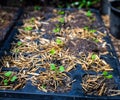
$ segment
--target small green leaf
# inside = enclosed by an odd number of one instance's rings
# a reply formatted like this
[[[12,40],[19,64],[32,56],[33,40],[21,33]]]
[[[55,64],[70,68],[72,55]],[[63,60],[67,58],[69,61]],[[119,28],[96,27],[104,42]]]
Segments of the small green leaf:
[[[5,86],[9,85],[8,84],[8,80],[6,79],[3,81]]]
[[[45,89],[46,87],[47,86],[42,84],[41,88]]]
[[[97,30],[92,29],[88,32],[93,33],[97,32],[95,31]]]
[[[82,29],[87,30],[90,28],[87,26],[86,26]]]
[[[95,60],[97,56],[96,54],[92,54],[91,58],[93,59],[91,60]]]
[[[60,39],[56,39],[56,43],[58,44],[62,44],[62,40]]]
[[[92,16],[92,12],[91,11],[87,11],[86,14],[87,17],[91,17]]]
[[[58,27],[52,30],[54,31],[52,32],[56,33],[60,32],[60,28]]]
[[[100,41],[96,38],[92,39],[97,43]]]
[[[42,8],[39,6],[34,6],[34,10],[40,10]]]
[[[50,64],[50,70],[51,70],[55,71],[56,69],[56,68],[55,64],[51,63],[53,64]]]
[[[9,71],[4,74],[6,77],[10,77],[12,73],[13,72]]]
[[[50,54],[53,55],[57,52],[56,51],[53,47],[50,51]]]
[[[108,72],[107,71],[103,71],[102,75],[107,76],[108,74]]]
[[[104,76],[108,79],[112,79],[113,77],[113,75]]]
[[[10,81],[13,82],[18,78],[15,76],[13,76]]]
[[[22,45],[22,43],[23,42],[19,41],[17,43],[18,46]]]
[[[64,66],[60,66],[59,69],[60,72],[64,72],[65,70]]]
[[[66,13],[63,11],[59,11],[58,14],[60,15],[64,15]]]
[[[61,18],[60,17],[59,22],[64,23],[65,21],[65,19],[64,18]]]
[[[23,29],[26,31],[31,31],[33,28],[29,26],[28,26]]]

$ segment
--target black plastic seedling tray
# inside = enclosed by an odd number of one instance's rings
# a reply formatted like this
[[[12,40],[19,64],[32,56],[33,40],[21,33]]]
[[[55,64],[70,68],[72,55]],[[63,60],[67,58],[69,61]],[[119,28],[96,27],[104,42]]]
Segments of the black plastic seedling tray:
[[[81,65],[76,65],[76,69],[74,69],[69,73],[73,80],[74,78],[76,81],[72,83],[72,87],[71,90],[65,93],[54,93],[48,92],[46,93],[39,90],[31,84],[32,83],[28,81],[25,86],[24,88],[17,90],[0,90],[0,99],[6,98],[16,98],[16,100],[17,100],[17,98],[25,99],[29,99],[48,100],[71,100],[94,99],[102,99],[100,100],[107,99],[119,99],[119,96],[112,96],[114,97],[108,96],[95,96],[85,95],[80,84],[82,82],[82,78],[86,73],[86,72],[81,69]],[[118,86],[118,89],[120,89],[119,83],[120,83],[119,77],[120,75],[119,63],[117,58],[116,53],[113,46],[109,36],[108,34],[105,38],[106,42],[109,44],[108,47],[109,54],[104,56],[101,56],[101,58],[105,60],[107,63],[111,65],[114,70],[112,74],[113,74],[115,81],[115,82]],[[17,34],[19,34],[18,30],[15,27],[11,32],[11,33],[4,43],[4,44],[1,49],[0,53],[0,57],[2,57],[4,54],[5,56],[4,51],[8,51],[7,52],[9,55],[10,45],[11,47],[11,42],[14,41],[13,37]],[[102,27],[103,26],[100,31],[106,31],[105,27],[101,19],[98,11],[94,10],[92,10],[96,15]],[[18,69],[6,68],[1,70],[9,70],[18,71]],[[89,71],[87,73],[92,74],[96,74],[96,73]],[[17,24],[20,25],[20,23]],[[111,54],[112,52],[112,56]],[[13,99],[9,99],[11,100]]]
[[[0,47],[1,47],[5,40],[6,40],[6,39],[10,33],[12,29],[15,26],[16,22],[19,18],[22,13],[22,10],[18,8],[12,8],[12,7],[2,7],[1,9],[5,9],[5,10],[12,10],[13,9],[15,10],[14,16],[13,18],[7,27],[5,27],[5,29],[1,30],[1,34],[3,35],[0,37]],[[0,48],[1,49],[1,48]]]

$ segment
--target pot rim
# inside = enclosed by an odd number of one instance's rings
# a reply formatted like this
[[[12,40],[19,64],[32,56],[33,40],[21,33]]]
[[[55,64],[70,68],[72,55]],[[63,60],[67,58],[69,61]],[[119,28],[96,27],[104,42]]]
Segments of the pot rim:
[[[112,3],[120,2],[120,0],[115,0],[117,1],[113,1],[109,2],[109,5],[111,9],[115,11],[120,13],[120,10],[116,8],[113,6],[112,7]]]

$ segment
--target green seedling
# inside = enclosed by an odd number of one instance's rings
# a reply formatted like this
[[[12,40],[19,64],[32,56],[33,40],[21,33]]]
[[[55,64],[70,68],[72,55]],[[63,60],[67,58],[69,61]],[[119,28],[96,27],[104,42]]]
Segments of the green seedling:
[[[61,39],[56,39],[56,43],[60,45],[61,44],[63,43]]]
[[[89,17],[93,16],[92,15],[92,12],[90,10],[86,12],[86,16]]]
[[[31,24],[32,23],[36,20],[35,19],[33,16],[30,20]]]
[[[64,72],[65,70],[64,66],[60,66],[59,69],[60,72]]]
[[[64,18],[60,18],[59,21],[60,23],[64,23],[65,21],[65,19]]]
[[[49,53],[52,55],[54,55],[56,52],[57,51],[53,48],[52,48]]]
[[[26,31],[31,31],[33,28],[30,26],[28,26],[23,29]]]
[[[82,29],[87,30],[89,30],[89,28],[90,27],[86,26]]]
[[[5,73],[4,76],[9,77],[13,74],[11,73],[13,72],[9,71]]]
[[[112,79],[113,77],[114,76],[110,74],[106,71],[103,71],[102,75],[106,78],[108,79]]]
[[[97,43],[100,41],[96,38],[92,39]]]
[[[59,16],[60,15],[64,15],[66,13],[63,11],[58,11]]]
[[[94,33],[98,30],[92,29],[88,31],[91,33]]]
[[[51,63],[53,64],[50,64],[50,70],[51,70],[55,71],[56,69],[56,68],[55,64]]]
[[[108,72],[107,71],[103,71],[102,75],[105,76],[109,75],[108,74]]]
[[[60,32],[60,28],[59,27],[55,27],[57,28],[53,29],[53,32],[56,33]]]
[[[39,6],[34,6],[34,10],[40,10],[42,8]]]
[[[15,76],[13,76],[10,81],[12,82],[16,82],[14,81],[18,78]]]
[[[3,81],[5,86],[7,86],[9,81],[6,79]]]
[[[17,43],[18,46],[21,46],[22,44],[21,40],[20,42],[19,40]]]
[[[93,59],[91,60],[95,60],[97,57],[97,55],[96,54],[92,54],[91,58]]]

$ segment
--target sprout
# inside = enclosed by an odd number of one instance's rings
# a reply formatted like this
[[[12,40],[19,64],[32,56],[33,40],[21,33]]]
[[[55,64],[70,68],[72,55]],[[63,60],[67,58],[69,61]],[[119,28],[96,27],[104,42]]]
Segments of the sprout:
[[[64,72],[65,70],[64,66],[60,66],[59,69],[60,72]]]
[[[9,71],[5,73],[4,76],[9,77],[10,77],[12,73],[13,72]]]
[[[55,64],[51,63],[53,64],[50,64],[50,70],[51,70],[55,71],[56,69],[56,68]]]
[[[57,52],[56,51],[53,47],[50,51],[50,54],[53,55]]]
[[[29,26],[28,26],[23,29],[26,31],[31,31],[33,28]]]
[[[92,12],[90,10],[86,12],[86,16],[89,17],[93,16],[92,15]]]
[[[52,30],[54,31],[52,32],[56,33],[60,32],[60,28],[58,27]]]

